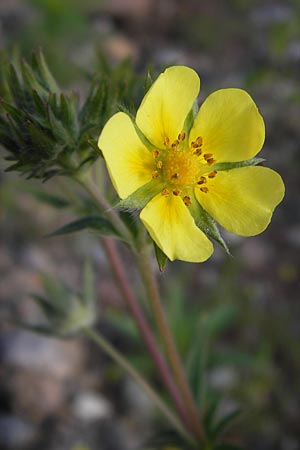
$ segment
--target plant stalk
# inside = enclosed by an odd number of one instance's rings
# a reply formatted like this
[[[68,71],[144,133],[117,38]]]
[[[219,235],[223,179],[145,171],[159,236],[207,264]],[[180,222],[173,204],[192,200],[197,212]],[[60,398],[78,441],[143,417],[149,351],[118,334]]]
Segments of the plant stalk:
[[[114,241],[108,238],[103,238],[102,241],[115,276],[128,307],[136,321],[140,333],[156,366],[164,384],[175,404],[178,412],[183,422],[187,427],[189,423],[189,418],[183,400],[176,384],[173,379],[168,366],[164,358],[158,348],[148,323],[143,312],[138,303],[128,281],[126,272],[120,258]]]
[[[126,372],[129,374],[144,391],[157,407],[169,421],[173,426],[186,440],[190,441],[191,439],[178,418],[162,400],[152,387],[138,372],[128,361],[127,359],[123,357],[121,353],[114,348],[109,341],[104,338],[104,336],[98,333],[91,328],[86,328],[82,331],[91,339],[105,352]]]
[[[189,415],[190,429],[199,440],[203,440],[205,437],[199,414],[189,387],[176,345],[168,324],[164,310],[161,302],[157,284],[149,258],[145,248],[137,255],[138,265],[142,279],[146,288],[155,321],[161,336],[170,365],[173,371],[179,388],[182,395]]]

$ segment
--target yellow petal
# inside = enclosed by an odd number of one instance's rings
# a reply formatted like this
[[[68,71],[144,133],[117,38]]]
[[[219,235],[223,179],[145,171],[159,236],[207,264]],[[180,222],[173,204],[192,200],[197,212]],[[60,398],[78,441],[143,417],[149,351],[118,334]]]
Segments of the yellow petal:
[[[202,136],[203,142],[202,153],[212,153],[214,159],[218,162],[230,162],[246,160],[251,158],[257,154],[261,149],[263,145],[265,137],[265,131],[264,122],[254,102],[246,91],[239,89],[230,88],[219,90],[210,95],[202,105],[196,118],[190,134],[190,142],[194,141],[198,136]]]
[[[159,148],[163,148],[164,138],[168,137],[171,143],[176,139],[183,128],[184,122],[199,92],[200,86],[200,79],[194,70],[184,66],[174,66],[165,70],[156,80],[145,96],[137,112],[136,119],[137,125],[151,143]]]
[[[196,225],[190,213],[180,197],[175,196],[171,194],[167,197],[163,196],[159,194],[151,200],[141,212],[140,217],[152,238],[168,257],[171,260],[177,259],[192,262],[200,262],[204,261],[210,257],[213,251],[212,244],[205,235]]]
[[[253,236],[262,232],[268,226],[275,208],[281,201],[284,195],[284,184],[279,174],[272,170],[264,167],[251,166],[224,171],[219,171],[213,180],[208,178],[205,185],[208,189],[207,193],[201,192],[198,188],[196,191],[196,196],[199,202],[208,213],[227,230],[233,233],[244,236]]]
[[[98,145],[103,154],[113,184],[121,199],[125,198],[139,188],[151,180],[153,170],[155,169],[154,161],[150,151],[144,145],[139,138],[129,116],[123,112],[119,112],[110,118],[104,127],[98,141]]]

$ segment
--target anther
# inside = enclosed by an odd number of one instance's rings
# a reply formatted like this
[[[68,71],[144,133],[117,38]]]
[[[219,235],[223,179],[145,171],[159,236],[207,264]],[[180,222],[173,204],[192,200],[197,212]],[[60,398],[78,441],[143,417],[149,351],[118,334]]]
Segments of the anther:
[[[152,155],[154,159],[157,159],[159,155],[159,151],[157,150],[153,150]]]
[[[193,153],[194,155],[199,156],[202,154],[202,150],[200,148],[196,148],[196,149]]]
[[[175,189],[174,188],[173,193],[175,196],[179,196],[180,195],[182,191],[178,189]]]
[[[196,183],[199,185],[203,184],[207,182],[206,177],[202,176],[201,176],[199,181]]]
[[[158,171],[154,171],[153,173],[152,171],[152,179],[154,179],[158,177]]]
[[[203,142],[203,138],[200,136],[198,136],[196,140],[197,144],[200,146],[201,146]]]
[[[168,189],[166,188],[165,187],[161,193],[161,195],[166,197],[169,196],[170,193]]]
[[[163,167],[163,163],[160,159],[157,163],[157,165],[156,165],[158,169],[161,169]]]
[[[200,147],[199,146],[199,144],[195,141],[194,140],[191,144],[191,147],[194,148]]]
[[[175,173],[170,177],[173,179],[178,179],[180,175],[178,174],[180,173]]]
[[[165,136],[164,140],[164,144],[165,146],[169,145],[170,141],[169,137],[167,136]]]
[[[183,141],[185,139],[186,135],[187,134],[183,131],[182,130],[180,134],[179,132],[178,139],[179,141]]]
[[[203,155],[204,159],[207,161],[207,160],[212,158],[213,156],[213,154],[211,153],[207,153]]]
[[[200,190],[205,193],[209,192],[208,191],[208,188],[206,187],[201,187]]]
[[[210,172],[207,176],[209,177],[207,178],[214,178],[216,176],[217,172],[218,171],[213,170],[215,171]]]
[[[215,162],[216,164],[216,160],[212,158],[208,158],[206,161],[209,166],[214,164]]]
[[[189,196],[184,196],[186,197],[183,197],[184,204],[187,206],[189,206],[193,203],[192,202]]]
[[[172,144],[173,145],[171,145],[173,149],[177,148],[179,144],[179,140],[175,140]]]

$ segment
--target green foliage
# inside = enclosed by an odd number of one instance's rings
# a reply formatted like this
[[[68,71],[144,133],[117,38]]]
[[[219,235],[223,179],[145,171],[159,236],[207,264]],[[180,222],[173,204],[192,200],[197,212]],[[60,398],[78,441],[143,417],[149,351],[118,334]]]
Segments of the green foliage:
[[[10,171],[15,170],[25,174],[30,178],[40,178],[45,180],[55,175],[73,175],[88,167],[97,159],[98,155],[95,151],[95,141],[102,127],[115,108],[115,99],[114,90],[108,89],[105,78],[93,81],[88,95],[82,106],[74,93],[66,94],[62,93],[48,67],[41,51],[33,54],[31,64],[24,60],[20,62],[19,67],[8,63],[4,64],[1,72],[2,84],[2,90],[5,99],[1,99],[0,126],[0,142],[8,152],[7,160],[14,163],[5,170]]]
[[[85,229],[94,230],[101,236],[119,236],[117,232],[110,221],[100,216],[87,216],[80,219],[71,222],[61,227],[48,235],[50,237],[68,234],[80,231]]]
[[[45,296],[33,294],[32,297],[42,310],[48,322],[46,325],[30,325],[22,323],[21,325],[35,332],[51,335],[64,337],[71,336],[77,333],[82,329],[90,326],[94,324],[96,317],[96,295],[94,289],[94,279],[93,270],[89,262],[86,261],[83,272],[83,285],[82,292],[78,293],[72,290],[60,281],[45,274],[41,274]]]

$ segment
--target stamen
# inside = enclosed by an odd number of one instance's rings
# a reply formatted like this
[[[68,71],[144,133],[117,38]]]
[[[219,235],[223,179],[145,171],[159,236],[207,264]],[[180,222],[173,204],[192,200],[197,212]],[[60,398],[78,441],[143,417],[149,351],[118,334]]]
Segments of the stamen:
[[[158,171],[154,171],[153,173],[152,171],[152,179],[154,179],[158,177]]]
[[[202,151],[200,147],[199,148],[195,148],[197,149],[193,152],[194,155],[199,156],[202,154]]]
[[[175,189],[174,188],[173,193],[175,196],[179,196],[180,195],[182,191],[178,189]]]
[[[191,146],[192,148],[196,148],[200,146],[199,145],[196,141],[192,141]]]
[[[180,134],[179,132],[178,139],[179,141],[183,141],[185,139],[186,135],[187,134],[183,131],[182,130]]]
[[[212,158],[207,159],[206,161],[208,165],[212,165],[217,162],[216,161],[216,160]]]
[[[157,159],[159,155],[159,151],[157,150],[153,150],[152,155],[154,159]]]
[[[177,148],[179,144],[179,140],[175,140],[172,144],[173,145],[171,145],[173,149]]]
[[[158,169],[161,169],[163,167],[163,163],[160,159],[157,163],[157,165],[156,165]]]
[[[201,187],[200,190],[205,193],[207,193],[209,191],[207,187]]]
[[[201,176],[199,181],[196,183],[199,185],[206,183],[207,181],[205,176]]]
[[[216,176],[217,172],[216,170],[215,170],[211,172],[207,175],[208,177],[209,178],[214,178]]]
[[[161,193],[161,195],[166,197],[169,196],[170,193],[168,189],[166,188],[165,187]]]
[[[189,196],[185,196],[183,199],[184,203],[186,206],[190,206],[192,203],[192,202]]]
[[[196,140],[197,144],[200,146],[201,146],[203,142],[203,138],[200,136],[198,136]]]
[[[203,155],[204,159],[207,161],[207,160],[212,158],[213,156],[213,154],[211,153],[207,153]]]
[[[169,137],[167,136],[165,136],[164,141],[164,145],[167,146],[169,145],[170,141]]]
[[[178,174],[180,173],[175,173],[170,177],[173,179],[178,179],[180,175]]]

